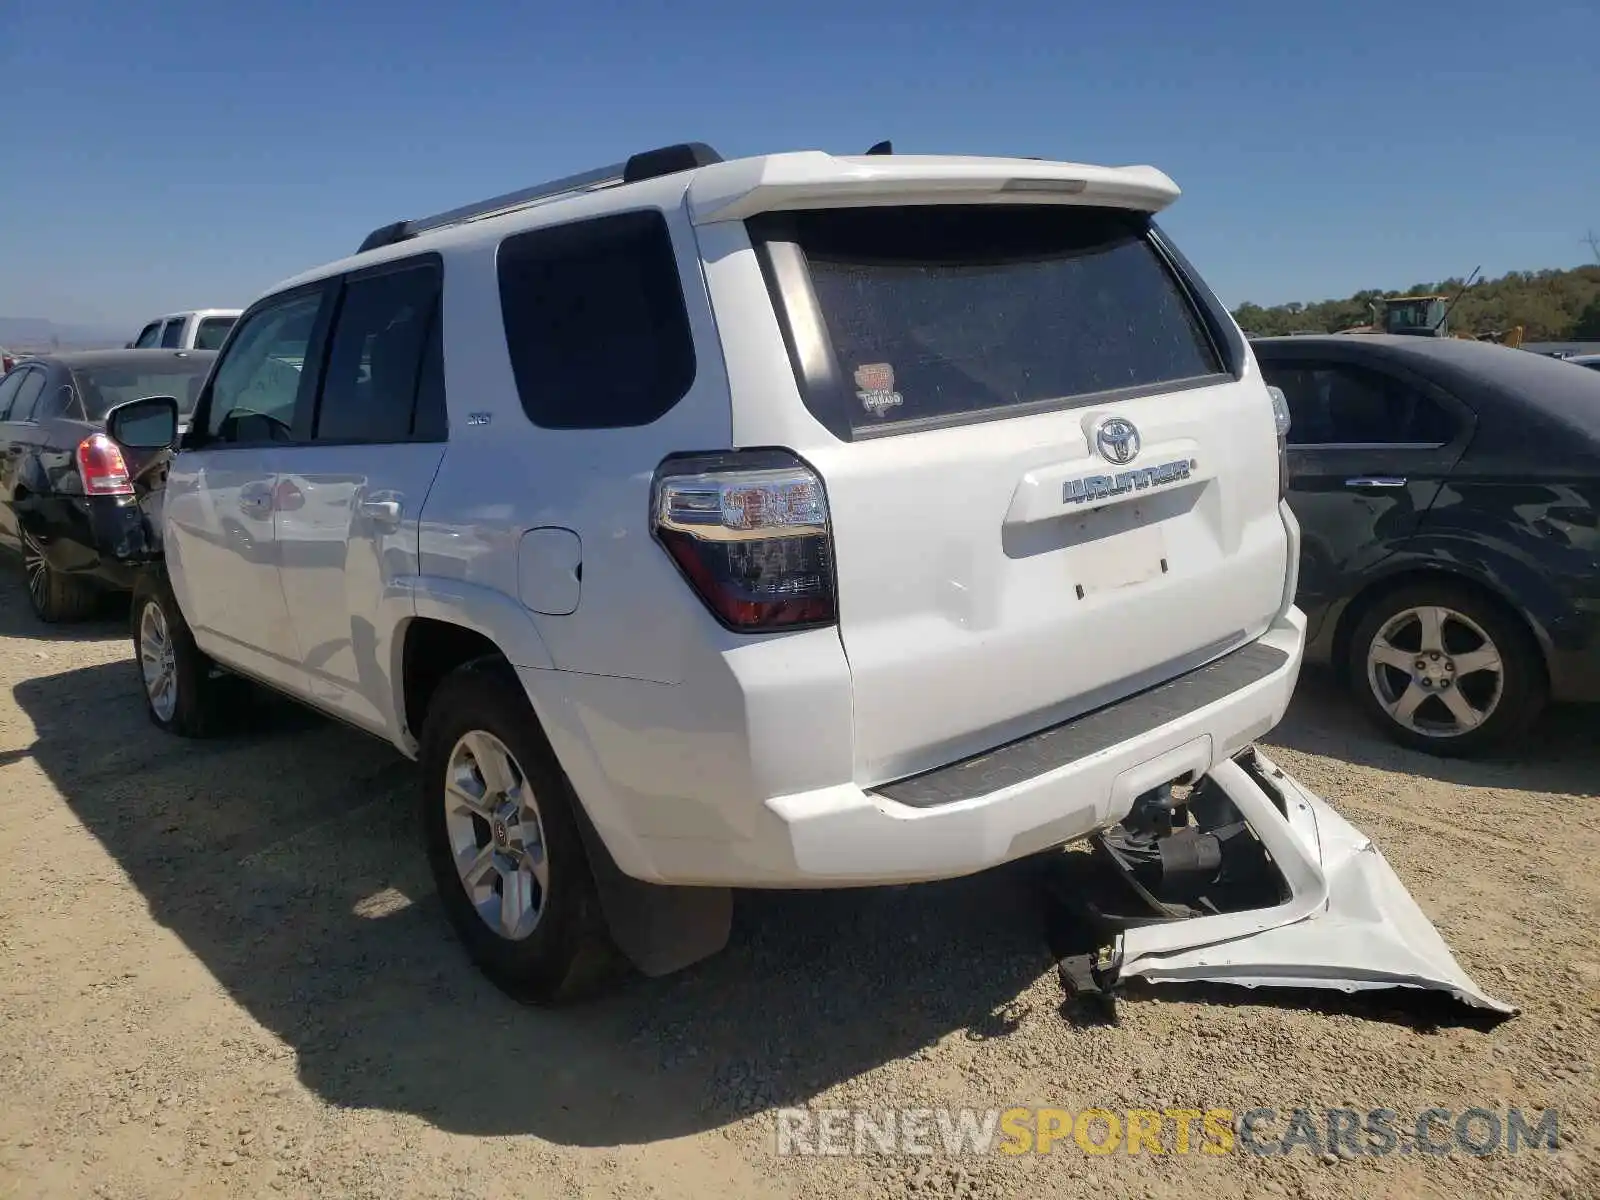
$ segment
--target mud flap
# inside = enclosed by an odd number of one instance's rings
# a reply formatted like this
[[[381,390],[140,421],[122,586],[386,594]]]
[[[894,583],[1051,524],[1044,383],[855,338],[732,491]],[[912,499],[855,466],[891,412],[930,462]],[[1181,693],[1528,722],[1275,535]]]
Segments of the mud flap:
[[[1098,972],[1099,991],[1134,977],[1153,982],[1211,982],[1244,986],[1333,989],[1346,992],[1398,987],[1441,991],[1470,1006],[1509,1016],[1518,1010],[1480,990],[1457,963],[1445,943],[1374,844],[1322,801],[1253,749],[1212,769],[1219,820],[1245,820],[1282,880],[1276,905],[1132,925],[1118,933],[1106,959],[1115,968]]]
[[[665,886],[634,879],[620,870],[580,804],[573,806],[608,930],[615,947],[644,975],[654,977],[670,974],[721,951],[730,937],[732,918],[732,893],[729,888]]]

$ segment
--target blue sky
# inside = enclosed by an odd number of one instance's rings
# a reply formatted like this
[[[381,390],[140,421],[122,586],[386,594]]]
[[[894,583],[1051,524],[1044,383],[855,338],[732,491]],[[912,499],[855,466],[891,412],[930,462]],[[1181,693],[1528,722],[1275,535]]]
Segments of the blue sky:
[[[1021,154],[1163,167],[1185,191],[1165,223],[1228,303],[1310,299],[1455,275],[1580,264],[1590,256],[1580,237],[1600,224],[1600,153],[1593,136],[1600,99],[1600,20],[1592,0],[1524,7],[1499,3],[1297,3],[1007,4],[810,0],[802,4],[445,3],[398,0],[90,4],[75,0],[0,0],[0,315],[126,325],[166,309],[242,305],[275,280],[350,252],[368,229],[681,140],[707,140],[727,156],[801,147],[853,153],[884,137],[904,151]]]

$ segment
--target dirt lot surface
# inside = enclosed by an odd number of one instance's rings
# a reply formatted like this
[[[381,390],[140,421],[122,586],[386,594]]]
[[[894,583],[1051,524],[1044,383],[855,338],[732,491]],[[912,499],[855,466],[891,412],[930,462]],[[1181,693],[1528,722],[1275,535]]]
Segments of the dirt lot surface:
[[[120,616],[58,631],[32,620],[8,563],[0,568],[0,1195],[39,1196],[973,1196],[1594,1196],[1600,1193],[1600,835],[1595,818],[1600,762],[1594,712],[1556,712],[1517,760],[1460,766],[1393,749],[1371,737],[1321,677],[1307,677],[1290,719],[1269,739],[1276,759],[1372,835],[1478,983],[1525,1010],[1498,1028],[1475,1024],[1436,1004],[1144,990],[1123,999],[1115,1027],[1067,1019],[1036,902],[1017,871],[900,891],[741,896],[734,942],[722,956],[669,980],[634,981],[587,1007],[553,1012],[519,1008],[477,977],[445,928],[416,847],[412,768],[384,746],[312,717],[268,704],[249,735],[182,744],[147,725]],[[1560,1109],[1559,1150],[1473,1156],[1086,1156],[1068,1143],[1051,1156],[778,1158],[773,1109],[783,1106],[1035,1105],[1071,1108],[1318,1106]]]

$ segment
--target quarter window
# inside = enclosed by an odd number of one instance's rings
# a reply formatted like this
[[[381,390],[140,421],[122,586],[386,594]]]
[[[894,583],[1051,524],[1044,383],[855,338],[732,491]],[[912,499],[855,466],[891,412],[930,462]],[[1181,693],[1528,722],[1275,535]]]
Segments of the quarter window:
[[[291,440],[295,408],[308,346],[322,298],[321,289],[272,303],[251,314],[215,369],[206,424],[209,437],[225,443]]]
[[[1385,373],[1352,364],[1307,362],[1262,366],[1267,382],[1283,389],[1292,417],[1289,444],[1305,446],[1340,444],[1413,444],[1440,445],[1455,437],[1455,422],[1444,409],[1412,386]]]
[[[597,429],[647,425],[662,417],[688,392],[696,373],[695,353],[671,238],[664,216],[657,211],[639,211],[533,230],[507,238],[498,249],[498,279],[507,344],[522,405],[532,422],[550,429]]]
[[[429,353],[430,340],[438,337],[437,311],[442,276],[432,262],[355,279],[347,284],[332,335],[314,435],[316,441],[384,443],[409,440],[418,433],[416,415],[424,365],[436,373],[440,356]],[[430,398],[440,393],[441,388],[430,381],[426,391]]]

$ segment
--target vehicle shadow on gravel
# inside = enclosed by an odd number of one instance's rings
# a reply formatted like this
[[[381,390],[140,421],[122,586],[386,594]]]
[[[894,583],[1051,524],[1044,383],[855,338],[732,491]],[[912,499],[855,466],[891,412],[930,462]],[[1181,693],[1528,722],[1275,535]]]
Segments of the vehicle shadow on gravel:
[[[1600,795],[1600,741],[1593,733],[1600,718],[1600,705],[1560,705],[1546,710],[1529,734],[1512,748],[1480,759],[1449,759],[1414,751],[1390,742],[1375,731],[1328,669],[1305,668],[1285,720],[1262,740],[1268,748],[1280,746],[1353,764],[1430,778],[1450,784],[1517,789],[1567,795]]]
[[[423,863],[416,826],[414,768],[386,746],[274,699],[253,702],[237,734],[198,743],[165,736],[149,725],[131,659],[23,680],[13,693],[37,732],[26,751],[139,889],[155,919],[175,933],[252,1017],[296,1052],[301,1082],[332,1105],[407,1111],[450,1131],[483,1135],[533,1134],[551,1141],[585,1146],[646,1142],[698,1132],[774,1106],[805,1103],[821,1090],[948,1037],[1002,1038],[1015,1026],[1017,997],[1053,966],[1026,870],[1002,871],[967,880],[905,889],[740,895],[733,940],[723,955],[659,981],[633,978],[585,1005],[555,1010],[525,1010],[496,991],[470,966],[443,919]]]

